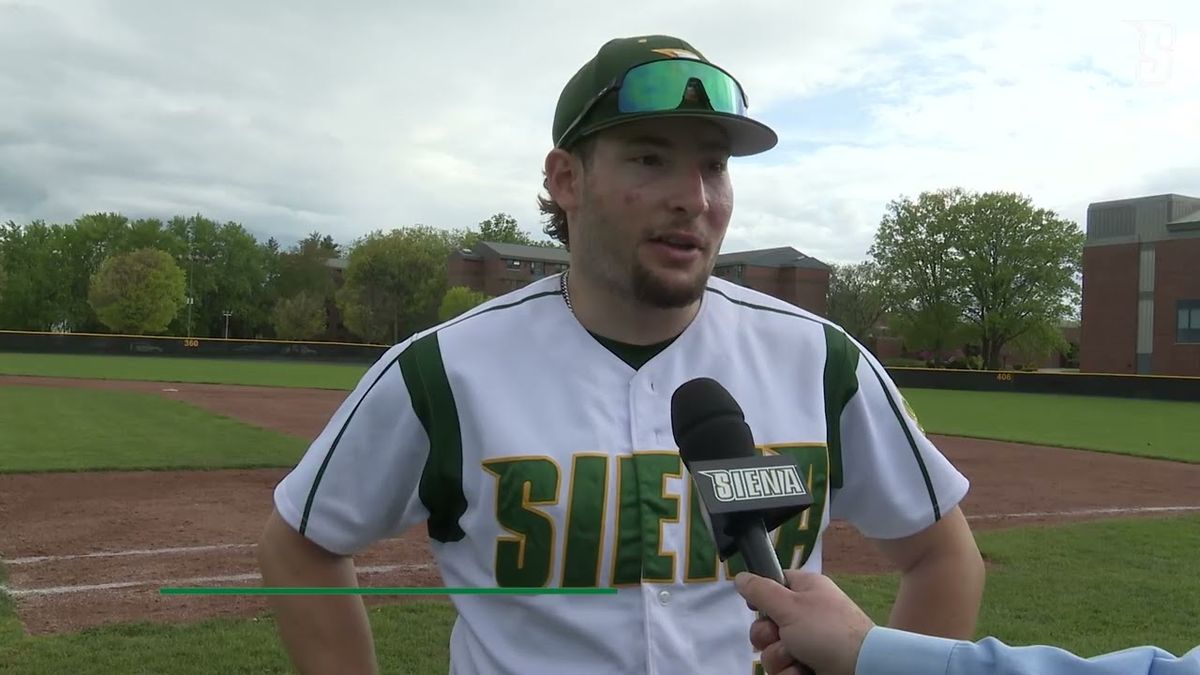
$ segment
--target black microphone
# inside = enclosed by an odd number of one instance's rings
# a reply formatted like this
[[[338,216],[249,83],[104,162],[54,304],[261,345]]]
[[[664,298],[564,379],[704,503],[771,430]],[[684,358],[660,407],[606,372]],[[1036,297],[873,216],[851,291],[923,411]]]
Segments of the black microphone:
[[[812,501],[794,461],[782,456],[761,456],[757,454],[752,435],[741,408],[731,394],[719,383],[709,378],[697,378],[684,383],[672,394],[671,415],[673,431],[680,454],[703,502],[702,515],[711,529],[720,559],[724,562],[735,553],[741,553],[748,572],[773,579],[786,588],[787,583],[768,533],[811,506]],[[802,675],[816,675],[807,665],[796,662]],[[770,618],[760,611],[759,618]]]
[[[752,434],[740,406],[724,387],[711,378],[697,378],[684,383],[672,394],[671,413],[673,432],[682,459],[692,477],[704,506],[701,512],[712,532],[722,562],[739,552],[749,572],[772,579],[786,587],[786,580],[768,533],[812,505],[812,501],[794,461],[783,456],[761,456],[756,452]]]

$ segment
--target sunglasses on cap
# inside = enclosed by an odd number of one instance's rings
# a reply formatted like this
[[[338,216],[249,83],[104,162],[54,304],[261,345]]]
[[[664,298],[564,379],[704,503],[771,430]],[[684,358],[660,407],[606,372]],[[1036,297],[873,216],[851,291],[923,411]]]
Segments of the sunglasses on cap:
[[[665,59],[645,63],[628,69],[593,97],[558,139],[557,145],[561,147],[598,103],[611,92],[617,92],[617,111],[622,114],[665,112],[680,109],[683,104],[707,103],[714,112],[746,116],[748,100],[740,84],[727,72],[709,63],[687,59]]]

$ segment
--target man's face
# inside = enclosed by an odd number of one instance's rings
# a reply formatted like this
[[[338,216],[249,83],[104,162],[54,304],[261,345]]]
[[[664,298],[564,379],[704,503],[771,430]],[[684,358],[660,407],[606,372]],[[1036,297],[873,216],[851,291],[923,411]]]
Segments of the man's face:
[[[573,265],[620,295],[654,308],[684,307],[701,297],[727,230],[733,206],[733,194],[727,166],[729,156],[728,141],[719,127],[707,121],[683,118],[634,121],[600,133],[596,139],[590,165],[585,171],[579,201],[569,226]]]

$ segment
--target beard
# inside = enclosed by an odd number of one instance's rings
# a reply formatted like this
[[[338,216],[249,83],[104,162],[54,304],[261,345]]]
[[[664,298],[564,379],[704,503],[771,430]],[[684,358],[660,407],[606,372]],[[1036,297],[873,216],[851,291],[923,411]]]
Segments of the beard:
[[[686,307],[701,298],[707,286],[708,274],[699,274],[685,283],[668,283],[655,275],[644,265],[635,258],[631,275],[632,294],[639,303],[656,309],[674,309]]]

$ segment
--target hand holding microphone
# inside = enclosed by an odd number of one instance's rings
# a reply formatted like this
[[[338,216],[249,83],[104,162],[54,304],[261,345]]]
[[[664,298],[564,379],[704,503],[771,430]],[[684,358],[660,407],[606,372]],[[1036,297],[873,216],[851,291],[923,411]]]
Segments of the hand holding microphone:
[[[697,378],[682,385],[673,393],[671,413],[673,432],[683,461],[694,481],[703,504],[701,512],[713,535],[722,562],[739,552],[749,573],[764,578],[756,581],[778,584],[784,592],[788,584],[768,533],[812,505],[812,499],[794,462],[784,456],[759,456],[741,408],[725,388],[711,378]],[[792,667],[794,671],[769,670],[775,672],[813,673],[809,668],[794,662],[784,653],[763,656],[763,666]],[[763,607],[756,607],[760,618],[754,626],[769,626],[769,618]]]
[[[747,573],[739,573],[735,579],[738,591],[749,603],[769,615],[770,619],[757,621],[751,626],[750,637],[752,645],[761,652],[763,668],[772,675],[789,675],[803,673],[794,662],[796,658],[802,659],[821,675],[854,675],[860,651],[867,634],[874,626],[873,622],[829,577],[789,569],[785,575],[788,583],[786,588],[764,578]]]

